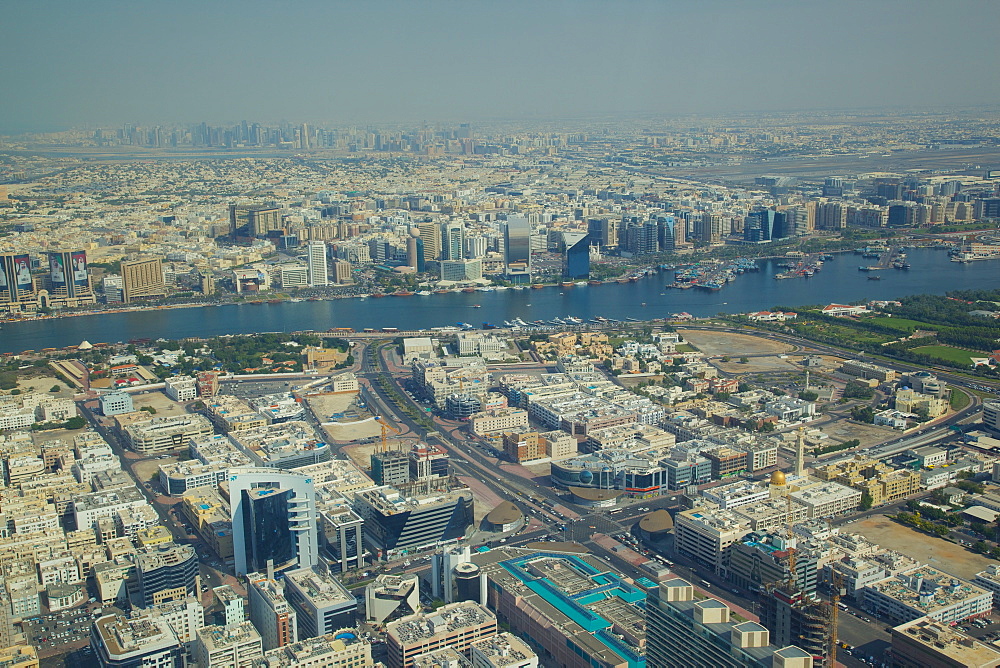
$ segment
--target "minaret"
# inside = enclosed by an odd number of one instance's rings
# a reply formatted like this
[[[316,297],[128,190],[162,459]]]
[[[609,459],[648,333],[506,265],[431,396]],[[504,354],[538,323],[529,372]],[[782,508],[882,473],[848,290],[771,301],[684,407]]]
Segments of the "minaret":
[[[795,469],[795,474],[800,477],[804,475],[805,465],[805,455],[804,432],[803,428],[799,426],[797,437]]]

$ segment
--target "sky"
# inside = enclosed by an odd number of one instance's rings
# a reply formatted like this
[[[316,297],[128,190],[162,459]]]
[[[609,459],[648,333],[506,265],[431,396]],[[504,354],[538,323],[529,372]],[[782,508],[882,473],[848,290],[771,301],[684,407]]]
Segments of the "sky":
[[[766,0],[612,1],[338,0],[131,0],[5,0],[0,27],[0,133],[76,127],[239,121],[365,123],[474,121],[484,119],[566,119],[632,113],[672,115],[838,108],[971,106],[1000,104],[1000,3],[996,0]]]

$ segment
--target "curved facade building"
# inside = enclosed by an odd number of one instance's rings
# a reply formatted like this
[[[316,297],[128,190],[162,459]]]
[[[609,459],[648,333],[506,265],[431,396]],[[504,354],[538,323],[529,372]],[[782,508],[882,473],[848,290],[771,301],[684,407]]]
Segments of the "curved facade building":
[[[275,570],[312,567],[318,563],[318,531],[313,480],[305,475],[268,468],[236,468],[229,471],[229,484],[236,573],[265,572],[269,560],[273,562]]]
[[[619,490],[632,497],[643,497],[656,496],[669,489],[667,471],[655,461],[642,457],[623,449],[605,449],[592,454],[572,458],[552,463],[550,477],[553,483],[564,488],[577,487]]]

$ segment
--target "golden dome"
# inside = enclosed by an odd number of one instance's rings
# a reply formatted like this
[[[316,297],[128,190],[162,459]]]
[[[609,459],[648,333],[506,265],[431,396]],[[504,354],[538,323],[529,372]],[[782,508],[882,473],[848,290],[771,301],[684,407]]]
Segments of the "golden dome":
[[[777,470],[772,473],[770,480],[770,484],[776,486],[782,486],[786,485],[786,477],[784,472]]]

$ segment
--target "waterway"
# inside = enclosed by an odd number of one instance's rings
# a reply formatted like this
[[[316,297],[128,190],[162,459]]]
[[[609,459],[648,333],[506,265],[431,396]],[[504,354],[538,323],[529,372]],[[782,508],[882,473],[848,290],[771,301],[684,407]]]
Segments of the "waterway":
[[[874,262],[851,253],[837,254],[815,277],[775,280],[774,275],[784,270],[773,260],[761,260],[759,272],[747,272],[715,293],[696,288],[681,290],[664,287],[673,281],[672,272],[663,272],[632,283],[466,293],[433,294],[428,296],[394,297],[252,304],[246,303],[207,307],[136,311],[5,323],[0,331],[0,353],[75,345],[85,340],[95,343],[150,338],[203,337],[226,334],[312,330],[323,331],[332,327],[422,329],[466,323],[480,327],[485,321],[502,327],[504,321],[519,317],[528,322],[572,315],[587,320],[599,316],[622,320],[629,318],[646,320],[683,312],[697,316],[758,311],[778,306],[842,303],[868,299],[891,299],[913,294],[939,294],[958,289],[1000,288],[1000,261],[983,261],[964,264],[950,262],[944,249],[913,249],[907,253],[912,270],[879,270],[880,281],[868,280],[869,273],[859,271],[857,266]]]

